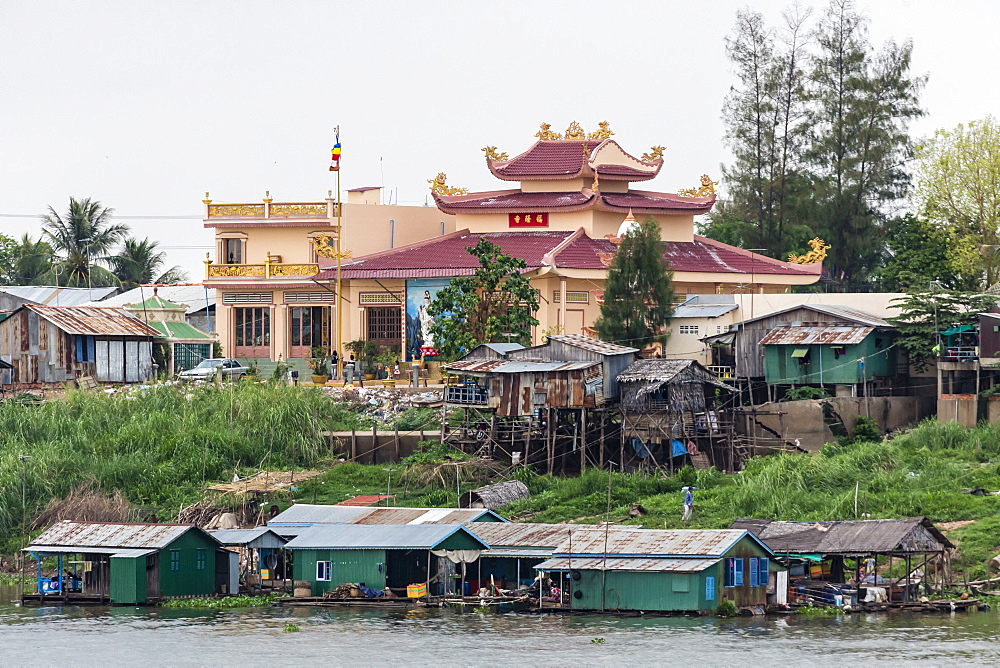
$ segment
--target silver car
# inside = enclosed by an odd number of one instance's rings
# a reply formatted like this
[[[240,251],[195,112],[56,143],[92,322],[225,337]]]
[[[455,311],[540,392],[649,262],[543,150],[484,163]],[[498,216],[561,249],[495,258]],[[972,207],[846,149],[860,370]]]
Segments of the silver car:
[[[194,368],[178,373],[178,379],[187,381],[200,380],[204,381],[211,380],[219,373],[223,379],[232,380],[240,380],[249,372],[249,368],[240,364],[238,360],[230,358],[215,358],[213,359],[205,359]]]

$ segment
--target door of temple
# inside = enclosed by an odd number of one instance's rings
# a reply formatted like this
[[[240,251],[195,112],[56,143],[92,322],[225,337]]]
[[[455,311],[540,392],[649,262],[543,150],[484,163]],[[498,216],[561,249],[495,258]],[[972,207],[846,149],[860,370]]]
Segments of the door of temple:
[[[402,309],[398,306],[366,307],[366,330],[368,340],[372,341],[379,347],[387,347],[396,353],[400,350],[402,338]]]
[[[329,306],[294,306],[289,309],[290,343],[289,357],[294,358],[308,358],[312,356],[312,348],[317,347],[330,347],[330,333],[331,311]]]
[[[235,333],[234,339],[235,345],[231,355],[240,358],[270,358],[271,329],[270,318],[270,307],[242,307],[233,309]]]

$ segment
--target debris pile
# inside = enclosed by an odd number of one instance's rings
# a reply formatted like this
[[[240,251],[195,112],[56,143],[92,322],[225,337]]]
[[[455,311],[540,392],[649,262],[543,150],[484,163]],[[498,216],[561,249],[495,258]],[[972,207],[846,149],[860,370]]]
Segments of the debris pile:
[[[441,391],[432,390],[419,393],[410,393],[398,388],[390,388],[374,385],[366,387],[331,387],[322,389],[324,393],[335,401],[345,403],[351,411],[372,419],[379,426],[392,427],[407,410],[416,407],[440,407],[442,399]]]

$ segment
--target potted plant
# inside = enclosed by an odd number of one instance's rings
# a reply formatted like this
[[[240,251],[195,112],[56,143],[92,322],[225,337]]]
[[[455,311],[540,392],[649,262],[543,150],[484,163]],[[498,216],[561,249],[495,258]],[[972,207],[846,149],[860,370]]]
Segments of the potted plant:
[[[359,340],[348,342],[345,347],[355,356],[356,368],[356,372],[363,375],[365,380],[373,380],[375,376],[375,359],[378,354],[378,348],[373,341]]]
[[[380,364],[385,371],[385,376],[381,379],[385,387],[395,387],[395,380],[392,376],[392,369],[398,362],[398,353],[388,346],[383,346],[379,348],[379,353],[375,358],[377,363]]]
[[[329,359],[329,352],[327,348],[323,346],[312,347],[312,357],[307,363],[312,372],[311,379],[314,385],[325,385],[329,379],[330,374]]]

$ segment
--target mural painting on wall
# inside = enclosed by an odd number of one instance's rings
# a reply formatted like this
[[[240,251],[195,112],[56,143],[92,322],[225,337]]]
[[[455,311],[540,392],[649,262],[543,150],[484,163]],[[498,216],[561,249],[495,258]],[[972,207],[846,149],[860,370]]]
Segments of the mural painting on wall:
[[[436,354],[436,348],[431,330],[434,320],[428,311],[438,291],[450,283],[450,279],[418,279],[406,281],[406,347],[407,359],[411,361]]]

